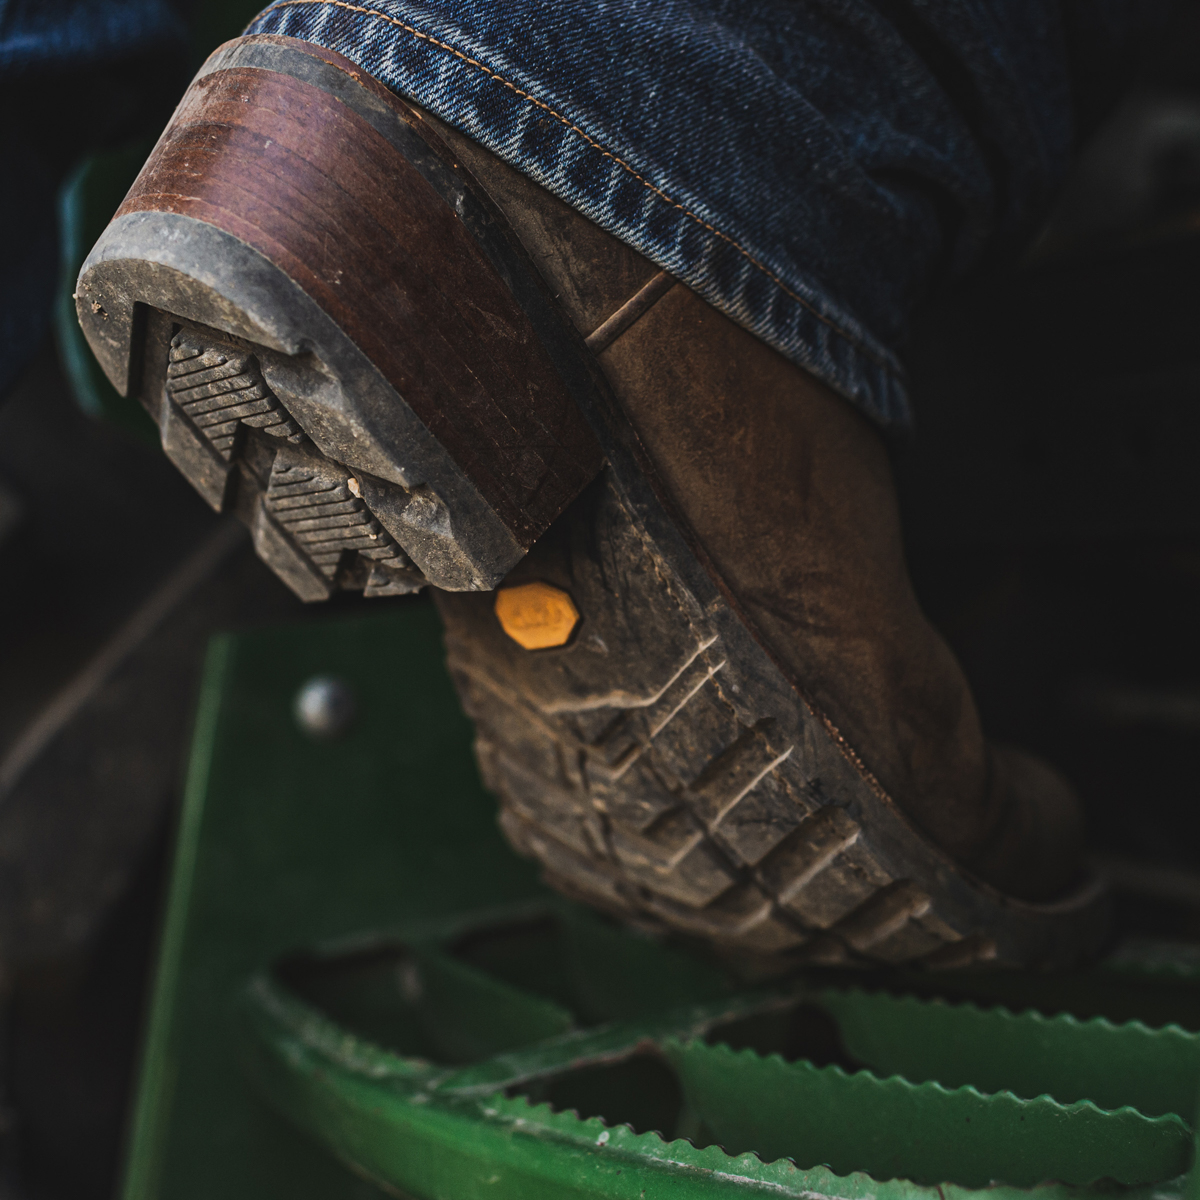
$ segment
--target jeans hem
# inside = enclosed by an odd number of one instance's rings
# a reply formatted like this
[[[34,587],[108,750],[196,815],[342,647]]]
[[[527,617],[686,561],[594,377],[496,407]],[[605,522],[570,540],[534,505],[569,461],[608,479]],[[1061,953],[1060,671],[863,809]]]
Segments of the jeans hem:
[[[766,255],[755,255],[715,221],[676,200],[669,184],[662,186],[570,116],[507,77],[501,70],[414,23],[348,0],[280,0],[260,14],[245,32],[292,36],[343,54],[384,84],[450,123],[687,285],[708,302],[848,399],[879,426],[904,429],[911,423],[906,384],[899,362],[810,281],[772,269]]]

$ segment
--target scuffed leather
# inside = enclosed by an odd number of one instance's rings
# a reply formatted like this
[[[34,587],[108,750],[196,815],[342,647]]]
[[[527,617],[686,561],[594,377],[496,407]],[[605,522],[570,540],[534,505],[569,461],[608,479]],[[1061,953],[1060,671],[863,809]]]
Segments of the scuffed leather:
[[[920,611],[904,561],[896,497],[886,448],[874,427],[841,397],[679,283],[599,357],[600,365],[646,452],[658,486],[688,532],[693,547],[760,641],[866,772],[930,839],[974,873],[1008,894],[1035,901],[1052,898],[1076,882],[1081,871],[1079,803],[1065,781],[1040,761],[1019,752],[994,749],[986,742],[967,680],[949,647]],[[439,122],[439,127],[511,222],[553,291],[585,337],[606,305],[614,308],[654,272],[651,264],[510,167]]]

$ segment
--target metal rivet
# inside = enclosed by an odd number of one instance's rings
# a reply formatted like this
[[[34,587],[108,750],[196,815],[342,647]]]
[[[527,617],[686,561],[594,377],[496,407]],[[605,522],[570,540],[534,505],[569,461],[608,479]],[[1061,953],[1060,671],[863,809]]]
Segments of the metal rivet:
[[[344,681],[332,675],[317,675],[305,682],[296,694],[293,704],[293,712],[298,725],[306,734],[316,739],[327,740],[339,737],[347,731],[354,721],[357,711],[357,703],[353,689]]]

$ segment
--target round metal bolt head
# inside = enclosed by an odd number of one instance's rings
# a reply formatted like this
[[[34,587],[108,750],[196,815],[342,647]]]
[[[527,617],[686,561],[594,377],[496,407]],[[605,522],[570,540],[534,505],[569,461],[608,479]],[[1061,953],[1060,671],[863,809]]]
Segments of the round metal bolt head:
[[[319,675],[311,678],[297,692],[293,705],[294,716],[301,729],[311,737],[323,740],[333,739],[345,733],[353,723],[357,710],[356,698],[352,688],[344,681],[332,675]]]
[[[569,593],[545,583],[535,582],[503,589],[498,592],[495,603],[495,613],[507,635],[527,650],[544,649],[566,645],[580,620],[580,615]]]

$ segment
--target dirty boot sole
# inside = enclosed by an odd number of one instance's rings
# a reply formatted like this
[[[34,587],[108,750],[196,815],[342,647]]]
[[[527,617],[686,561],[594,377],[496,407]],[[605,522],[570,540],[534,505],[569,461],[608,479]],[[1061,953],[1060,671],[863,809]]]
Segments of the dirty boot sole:
[[[80,322],[108,377],[122,393],[135,392],[158,423],[165,452],[215,509],[236,511],[250,524],[260,555],[303,600],[323,600],[340,587],[394,595],[429,584],[452,590],[493,588],[601,465],[600,449],[580,410],[596,381],[577,334],[565,323],[518,243],[427,122],[346,59],[289,39],[259,37],[230,43],[207,60],[119,211],[85,262],[75,293]]]
[[[1094,955],[1106,930],[1106,900],[1094,882],[1053,906],[1016,901],[975,880],[918,833],[823,718],[806,706],[697,565],[620,445],[608,443],[613,464],[507,578],[498,596],[439,594],[451,671],[477,731],[477,752],[485,781],[501,800],[501,823],[512,844],[541,863],[552,886],[611,912],[687,933],[748,956],[850,965],[916,963],[945,968],[985,963],[1057,967]],[[556,594],[576,617],[564,646],[530,651],[521,646],[540,613],[556,628],[555,641],[568,633],[548,598]],[[534,590],[531,619],[514,628],[503,597]]]
[[[290,39],[254,36],[223,47],[207,62],[117,216],[85,263],[76,294],[82,326],[113,383],[137,393],[159,424],[166,452],[214,507],[237,511],[251,526],[259,553],[302,598],[323,599],[340,587],[383,596],[434,584],[445,622],[451,671],[477,727],[480,762],[512,844],[541,862],[552,884],[599,907],[758,957],[826,962],[1063,965],[1092,954],[1105,933],[1106,897],[1095,882],[1053,905],[1022,904],[977,881],[917,832],[827,720],[805,703],[706,573],[652,482],[653,473],[609,395],[592,357],[671,282],[654,276],[586,337],[565,317],[509,225],[435,126],[340,56]]]

